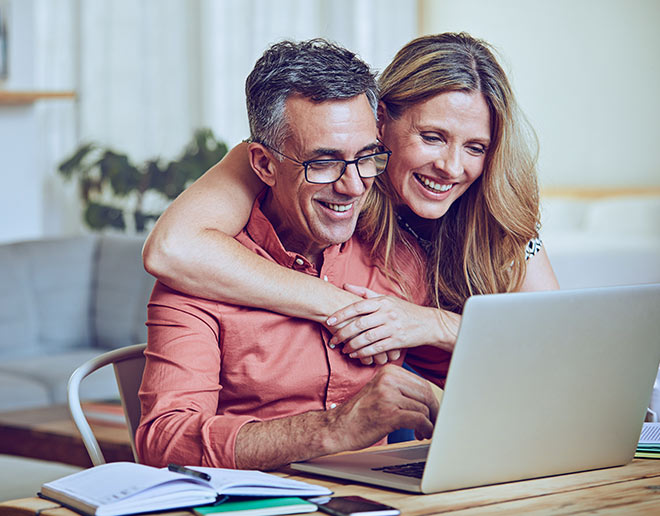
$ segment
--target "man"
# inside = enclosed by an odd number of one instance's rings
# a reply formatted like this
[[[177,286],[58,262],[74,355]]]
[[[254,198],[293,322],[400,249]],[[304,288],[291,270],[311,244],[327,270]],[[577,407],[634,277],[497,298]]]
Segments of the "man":
[[[413,428],[419,437],[430,437],[438,403],[426,381],[396,365],[366,367],[327,345],[331,335],[319,324],[261,310],[191,297],[157,282],[149,306],[147,361],[141,389],[142,417],[135,439],[141,462],[161,466],[170,462],[247,469],[270,469],[295,461],[341,451],[359,449],[381,441],[391,430]],[[252,140],[248,150],[253,170],[269,188],[256,200],[249,222],[237,240],[256,253],[282,265],[325,278],[335,284],[358,283],[379,292],[394,293],[391,284],[368,258],[368,252],[352,235],[366,195],[376,175],[384,170],[389,154],[376,138],[376,84],[370,69],[351,52],[318,39],[301,43],[282,42],[268,49],[245,82]]]

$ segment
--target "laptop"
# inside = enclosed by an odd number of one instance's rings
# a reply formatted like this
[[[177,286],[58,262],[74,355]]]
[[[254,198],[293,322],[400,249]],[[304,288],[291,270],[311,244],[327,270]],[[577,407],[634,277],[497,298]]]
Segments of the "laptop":
[[[345,453],[292,464],[293,469],[413,492],[430,493],[615,466],[632,461],[660,363],[660,284],[573,290],[473,296],[467,300],[440,407],[430,444],[413,443],[401,449]]]

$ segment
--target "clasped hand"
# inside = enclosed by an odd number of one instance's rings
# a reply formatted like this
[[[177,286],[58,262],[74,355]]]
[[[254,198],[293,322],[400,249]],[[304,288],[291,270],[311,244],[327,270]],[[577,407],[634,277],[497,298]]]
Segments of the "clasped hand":
[[[453,350],[460,319],[459,315],[434,308],[419,306],[396,297],[382,295],[367,288],[348,284],[343,287],[348,291],[360,296],[365,299],[347,306],[330,316],[326,323],[333,335],[329,343],[333,347],[343,343],[343,352],[367,365],[374,363],[381,364],[399,359],[402,349],[425,345],[432,345],[448,351]]]

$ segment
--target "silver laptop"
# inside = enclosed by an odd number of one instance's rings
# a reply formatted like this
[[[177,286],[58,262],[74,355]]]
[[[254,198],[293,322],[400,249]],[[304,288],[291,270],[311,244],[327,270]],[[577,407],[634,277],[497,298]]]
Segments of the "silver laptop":
[[[291,464],[294,469],[414,492],[428,493],[621,465],[632,461],[660,360],[660,284],[576,290],[474,296],[467,301],[441,404],[430,445],[413,444],[400,450],[350,453]]]

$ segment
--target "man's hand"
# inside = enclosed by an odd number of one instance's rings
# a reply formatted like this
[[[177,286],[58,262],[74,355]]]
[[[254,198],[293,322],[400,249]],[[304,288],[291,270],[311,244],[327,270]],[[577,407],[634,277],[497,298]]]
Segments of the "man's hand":
[[[351,399],[334,409],[323,411],[315,411],[268,421],[249,423],[242,427],[236,438],[235,459],[238,468],[267,470],[276,468],[294,461],[305,460],[337,452],[362,449],[374,444],[393,431],[402,428],[412,428],[417,439],[430,438],[440,405],[429,383],[424,379],[398,366],[387,364]]]
[[[330,412],[330,426],[335,430],[331,438],[336,440],[336,451],[357,450],[372,445],[393,431],[402,428],[412,428],[417,439],[431,438],[439,407],[439,402],[430,385],[426,380],[398,366],[387,364],[381,368],[373,379],[353,398]]]

